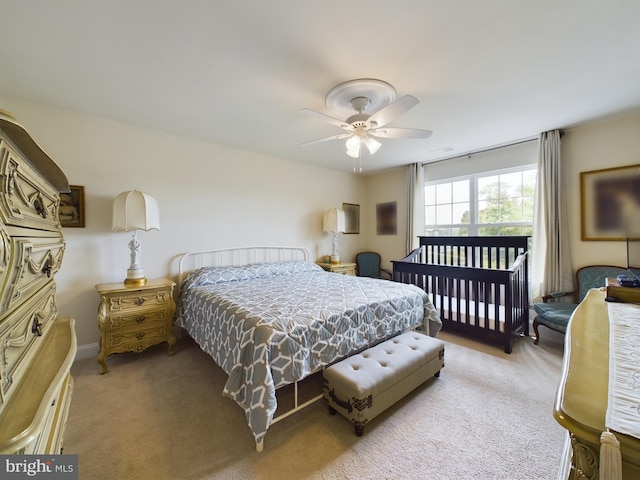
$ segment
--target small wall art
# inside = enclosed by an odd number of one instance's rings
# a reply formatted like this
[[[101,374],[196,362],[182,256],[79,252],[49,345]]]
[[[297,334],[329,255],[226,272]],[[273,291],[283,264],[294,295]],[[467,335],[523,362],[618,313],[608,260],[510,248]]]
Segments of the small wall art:
[[[60,201],[59,214],[60,222],[63,227],[85,227],[84,200],[84,187],[80,186],[70,185],[70,193],[60,193]]]
[[[358,204],[342,203],[342,209],[345,213],[345,234],[359,234],[360,207]]]

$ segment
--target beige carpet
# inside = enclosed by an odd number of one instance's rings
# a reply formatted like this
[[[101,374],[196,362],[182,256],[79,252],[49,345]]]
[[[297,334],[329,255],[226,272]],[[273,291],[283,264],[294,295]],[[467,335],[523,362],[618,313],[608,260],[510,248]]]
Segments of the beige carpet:
[[[476,342],[444,332],[438,337],[446,342],[445,366],[439,379],[432,379],[368,425],[362,438],[355,437],[351,424],[339,415],[330,416],[320,401],[272,426],[266,435],[264,452],[258,454],[241,410],[233,401],[221,396],[225,375],[186,335],[177,342],[175,356],[168,357],[162,344],[139,354],[120,354],[109,357],[110,373],[100,376],[98,364],[92,359],[77,361],[72,370],[75,385],[64,443],[65,453],[79,454],[79,479],[304,479],[555,479],[561,461],[564,432],[551,415],[562,362],[562,337],[545,329],[540,345],[534,346],[530,337],[516,341],[512,355],[506,355],[499,347]]]

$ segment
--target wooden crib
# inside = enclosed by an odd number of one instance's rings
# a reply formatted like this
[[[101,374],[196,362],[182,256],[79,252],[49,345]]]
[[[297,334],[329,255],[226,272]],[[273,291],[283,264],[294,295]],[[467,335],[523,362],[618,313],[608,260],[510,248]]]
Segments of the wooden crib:
[[[529,336],[528,256],[528,236],[439,237],[420,237],[420,247],[401,260],[393,261],[393,280],[416,285],[430,294],[432,302],[440,314],[444,329],[456,330],[476,337],[503,343],[505,353],[511,353],[513,339],[518,336]]]

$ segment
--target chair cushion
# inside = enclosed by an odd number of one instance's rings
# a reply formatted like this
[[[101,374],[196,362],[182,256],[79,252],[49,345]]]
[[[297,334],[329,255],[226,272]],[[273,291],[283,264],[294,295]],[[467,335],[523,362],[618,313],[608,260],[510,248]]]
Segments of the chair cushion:
[[[532,306],[538,315],[536,319],[539,323],[564,330],[566,327],[574,310],[577,308],[577,304],[558,302],[551,302],[547,303],[537,303]]]

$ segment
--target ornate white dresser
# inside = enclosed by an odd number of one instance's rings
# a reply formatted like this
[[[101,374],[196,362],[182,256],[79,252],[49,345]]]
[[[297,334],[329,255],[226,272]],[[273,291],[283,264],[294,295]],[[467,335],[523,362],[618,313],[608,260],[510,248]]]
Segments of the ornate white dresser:
[[[60,453],[72,388],[70,369],[76,353],[76,339],[73,318],[58,318],[55,276],[61,265],[65,244],[59,219],[59,193],[69,191],[68,182],[63,172],[34,141],[26,130],[5,112],[0,111],[0,454],[51,454]]]

